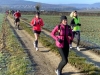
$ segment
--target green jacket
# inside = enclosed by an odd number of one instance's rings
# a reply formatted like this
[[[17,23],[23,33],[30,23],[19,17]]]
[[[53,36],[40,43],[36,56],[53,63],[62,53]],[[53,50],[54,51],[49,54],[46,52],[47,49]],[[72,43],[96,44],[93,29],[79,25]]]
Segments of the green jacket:
[[[73,17],[75,24],[74,28],[73,26],[73,31],[80,31],[80,26],[76,25],[80,23],[80,22],[79,18]]]

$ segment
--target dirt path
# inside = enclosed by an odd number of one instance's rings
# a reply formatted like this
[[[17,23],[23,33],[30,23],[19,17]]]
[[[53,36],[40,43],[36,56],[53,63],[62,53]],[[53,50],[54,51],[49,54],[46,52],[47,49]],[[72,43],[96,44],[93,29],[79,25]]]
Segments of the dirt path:
[[[14,24],[12,23],[14,23],[12,19],[9,17],[7,17],[11,25],[14,30],[16,35],[20,41],[23,46],[25,50],[28,50],[26,51],[30,53],[29,54],[33,63],[33,64],[35,68],[35,75],[56,75],[55,72],[54,72],[57,66],[60,61],[60,58],[50,51],[49,50],[48,48],[43,47],[41,43],[39,43],[39,50],[37,53],[33,47],[33,42],[34,38],[28,34],[25,30],[17,30],[14,28]],[[77,69],[73,67],[69,64],[68,64],[64,67],[63,71],[64,75],[82,75]]]

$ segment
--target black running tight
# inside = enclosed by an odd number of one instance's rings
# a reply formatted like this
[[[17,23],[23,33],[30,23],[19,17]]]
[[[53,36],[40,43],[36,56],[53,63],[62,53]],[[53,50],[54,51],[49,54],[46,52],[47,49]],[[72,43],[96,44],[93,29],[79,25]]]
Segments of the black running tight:
[[[77,46],[79,46],[80,40],[80,31],[73,31],[73,37],[77,36],[76,37],[77,41]],[[72,44],[72,41],[71,42]]]
[[[68,59],[69,49],[69,45],[65,45],[67,46],[64,48],[59,48],[59,52],[61,56],[61,58],[62,58],[60,63],[59,64],[57,69],[61,72],[59,73],[62,73],[62,70],[64,66],[68,63]]]

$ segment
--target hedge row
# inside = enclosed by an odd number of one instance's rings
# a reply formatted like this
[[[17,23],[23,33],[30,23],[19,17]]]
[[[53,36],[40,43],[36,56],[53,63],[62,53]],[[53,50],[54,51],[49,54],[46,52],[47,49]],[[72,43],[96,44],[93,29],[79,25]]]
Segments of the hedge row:
[[[44,15],[68,15],[72,12],[63,12],[51,11],[41,11],[41,14]],[[79,12],[77,13],[81,16],[100,16],[100,12]],[[32,15],[36,13],[36,11],[21,11],[22,14],[28,15]]]

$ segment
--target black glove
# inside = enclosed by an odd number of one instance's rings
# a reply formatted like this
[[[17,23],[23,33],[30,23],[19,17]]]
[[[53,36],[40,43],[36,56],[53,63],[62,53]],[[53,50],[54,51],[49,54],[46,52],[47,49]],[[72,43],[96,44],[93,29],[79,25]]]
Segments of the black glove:
[[[35,21],[34,21],[33,27],[34,26],[35,26],[39,23]]]
[[[63,41],[64,40],[58,39],[59,43],[62,43]]]
[[[81,26],[81,24],[79,23],[76,25]]]
[[[36,24],[32,25],[35,26],[36,26]]]

